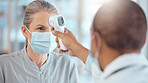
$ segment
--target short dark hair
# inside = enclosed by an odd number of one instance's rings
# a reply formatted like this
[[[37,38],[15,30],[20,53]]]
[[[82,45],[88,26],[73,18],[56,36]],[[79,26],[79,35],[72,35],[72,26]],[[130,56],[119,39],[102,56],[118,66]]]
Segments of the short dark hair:
[[[135,2],[128,0],[114,0],[107,2],[103,5],[101,7],[98,11],[94,19],[93,25],[94,29],[94,31],[97,31],[104,40],[108,46],[112,48],[121,52],[128,51],[140,50],[142,47],[144,43],[146,38],[147,26],[146,17],[143,11],[140,6],[135,3]]]

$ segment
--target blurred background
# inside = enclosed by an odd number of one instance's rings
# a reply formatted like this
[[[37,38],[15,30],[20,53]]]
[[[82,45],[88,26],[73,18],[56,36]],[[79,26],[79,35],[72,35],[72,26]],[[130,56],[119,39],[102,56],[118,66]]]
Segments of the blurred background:
[[[96,12],[99,8],[106,0],[45,0],[56,6],[57,9],[60,14],[64,15],[64,16],[66,20],[66,28],[67,28],[74,33],[74,34],[81,44],[83,44],[85,47],[90,49],[90,28],[92,24],[93,19]],[[21,32],[21,27],[23,24],[23,18],[24,10],[29,3],[33,1],[34,0],[0,0],[0,54],[10,53],[18,50],[24,47],[25,38],[24,37]],[[133,0],[136,2],[143,8],[148,19],[148,0]],[[148,45],[146,42],[146,44],[142,50],[142,52],[141,53],[147,56],[148,56]]]
[[[90,49],[90,28],[92,24],[93,19],[95,14],[99,8],[106,0],[45,0],[53,4],[57,8],[58,12],[64,16],[66,20],[66,28],[67,28],[74,33],[74,34],[80,43],[87,48]],[[21,31],[21,27],[23,24],[23,18],[24,10],[28,4],[35,0],[0,0],[0,54],[5,54],[13,52],[23,48],[24,47],[25,39]],[[133,0],[136,2],[141,6],[145,13],[148,20],[148,0]],[[141,52],[141,54],[146,55],[144,56],[148,57],[148,39],[146,43]]]

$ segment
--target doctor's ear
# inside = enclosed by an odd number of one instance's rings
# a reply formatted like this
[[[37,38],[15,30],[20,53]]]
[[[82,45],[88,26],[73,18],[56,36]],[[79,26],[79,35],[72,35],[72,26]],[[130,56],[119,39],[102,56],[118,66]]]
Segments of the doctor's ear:
[[[25,38],[26,38],[30,37],[28,36],[26,26],[23,25],[21,28],[22,34],[23,34]]]
[[[142,46],[142,48],[145,46],[147,39],[146,37]]]
[[[98,46],[98,42],[96,34],[96,32],[92,32],[91,35],[91,47],[92,55],[95,56],[95,52],[96,53],[98,49],[97,50]]]
[[[97,49],[100,50],[101,49],[101,45],[102,39],[98,32],[94,32],[94,35],[96,39],[96,44],[97,42],[96,46],[97,44]]]

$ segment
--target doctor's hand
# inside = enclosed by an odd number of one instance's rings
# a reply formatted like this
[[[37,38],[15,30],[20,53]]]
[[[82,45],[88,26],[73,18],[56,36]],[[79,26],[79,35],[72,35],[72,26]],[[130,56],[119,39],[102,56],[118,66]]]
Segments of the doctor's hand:
[[[89,53],[88,49],[87,49],[80,44],[75,37],[72,32],[68,30],[67,31],[66,27],[64,33],[62,33],[58,31],[52,30],[52,34],[56,36],[61,38],[62,40],[62,42],[64,45],[68,50],[66,51],[62,51],[60,48],[59,52],[62,53],[68,52],[71,56],[75,56],[79,58],[85,63],[88,55]],[[60,47],[60,46],[58,38],[56,38],[57,46],[59,49]]]

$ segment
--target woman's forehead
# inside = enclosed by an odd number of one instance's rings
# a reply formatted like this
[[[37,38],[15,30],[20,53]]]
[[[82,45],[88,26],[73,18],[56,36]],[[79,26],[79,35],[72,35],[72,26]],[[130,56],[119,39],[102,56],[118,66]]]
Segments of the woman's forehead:
[[[32,17],[32,21],[30,25],[31,26],[32,26],[35,25],[33,26],[40,25],[49,26],[48,20],[50,16],[57,15],[53,13],[43,12],[37,12],[39,13],[35,13]]]

